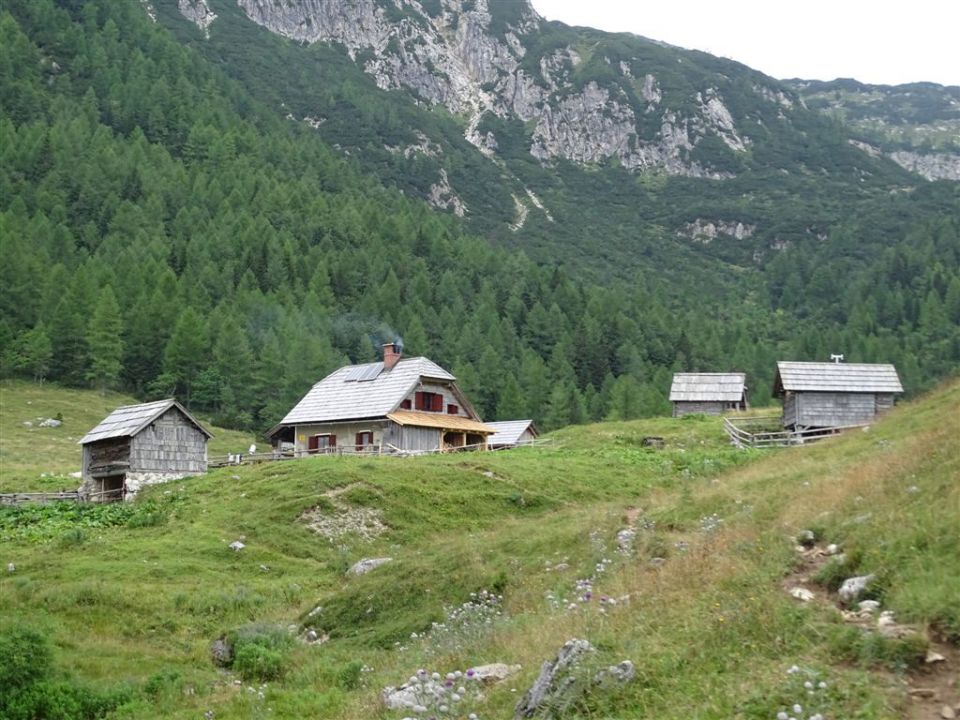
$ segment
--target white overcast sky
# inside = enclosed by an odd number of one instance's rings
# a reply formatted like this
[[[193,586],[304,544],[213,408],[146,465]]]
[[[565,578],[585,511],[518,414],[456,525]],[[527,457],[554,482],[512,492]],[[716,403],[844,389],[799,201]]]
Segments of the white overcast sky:
[[[872,84],[895,84],[924,81],[960,86],[960,0],[806,0],[802,3],[778,0],[531,0],[534,7],[545,19],[617,32],[631,32],[652,39],[733,59],[774,77],[829,80],[848,76]],[[510,2],[515,0],[489,0],[493,2]]]

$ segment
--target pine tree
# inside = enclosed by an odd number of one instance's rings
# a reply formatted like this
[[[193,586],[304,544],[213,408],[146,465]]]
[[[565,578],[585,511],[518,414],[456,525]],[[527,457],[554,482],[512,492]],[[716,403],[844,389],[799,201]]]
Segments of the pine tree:
[[[183,396],[185,403],[189,409],[194,383],[209,361],[205,356],[207,349],[206,325],[199,315],[193,308],[189,306],[181,312],[164,353],[164,374],[174,380],[176,393]]]
[[[119,305],[111,287],[107,285],[101,292],[88,325],[86,338],[90,362],[86,375],[87,380],[102,391],[116,386],[121,371],[124,346],[122,335],[122,322]]]

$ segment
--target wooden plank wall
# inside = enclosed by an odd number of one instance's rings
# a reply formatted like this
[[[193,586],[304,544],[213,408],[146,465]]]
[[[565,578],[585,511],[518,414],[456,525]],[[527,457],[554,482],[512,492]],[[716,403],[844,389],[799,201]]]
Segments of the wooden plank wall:
[[[827,427],[851,425],[870,421],[875,415],[876,407],[875,395],[871,393],[814,392],[799,392],[799,410],[797,416],[797,425],[805,427]]]
[[[674,406],[673,417],[680,417],[684,415],[698,413],[710,415],[720,415],[724,411],[726,403],[722,402],[696,401],[698,402],[674,401]]]
[[[402,450],[413,452],[432,451],[440,448],[441,438],[441,430],[433,428],[425,428],[413,426],[404,426],[399,428],[398,436],[399,442],[394,444]]]
[[[207,470],[206,436],[174,408],[172,408],[153,423],[135,436],[131,444],[130,463],[130,472],[185,473],[203,473]]]
[[[88,444],[89,454],[88,463],[84,467],[85,474],[89,467],[115,464],[128,462],[130,455],[130,438],[125,437],[121,438],[112,438]]]

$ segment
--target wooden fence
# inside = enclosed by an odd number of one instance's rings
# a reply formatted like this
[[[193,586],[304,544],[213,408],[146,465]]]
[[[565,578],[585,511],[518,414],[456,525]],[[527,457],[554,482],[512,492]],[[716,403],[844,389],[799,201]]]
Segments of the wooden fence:
[[[732,444],[738,447],[763,448],[782,447],[812,442],[836,435],[844,430],[864,427],[868,423],[791,431],[791,430],[772,429],[774,422],[779,423],[781,418],[770,416],[731,419],[725,416],[723,420],[724,428],[731,440]]]
[[[122,501],[124,492],[122,488],[92,493],[81,493],[77,491],[29,493],[0,493],[0,506],[20,506],[26,504],[46,504],[54,502],[78,502],[87,503]]]

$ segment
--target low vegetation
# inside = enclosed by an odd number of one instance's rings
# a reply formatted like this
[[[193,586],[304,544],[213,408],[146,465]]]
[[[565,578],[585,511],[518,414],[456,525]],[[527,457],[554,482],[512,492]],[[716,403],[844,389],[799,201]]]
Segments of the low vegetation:
[[[414,459],[325,457],[223,470],[150,489],[135,504],[108,511],[133,513],[124,521],[76,528],[60,517],[42,537],[2,537],[0,591],[6,643],[14,626],[49,639],[54,667],[119,703],[110,717],[235,718],[259,717],[402,718],[410,712],[383,708],[381,689],[454,673],[492,662],[521,666],[503,682],[467,690],[448,717],[511,718],[515,703],[565,641],[581,637],[593,645],[579,669],[586,691],[566,704],[563,717],[772,718],[801,704],[803,717],[882,719],[898,715],[907,698],[900,677],[909,677],[929,642],[960,639],[960,567],[957,422],[960,383],[953,382],[927,398],[902,406],[872,427],[807,447],[750,453],[730,448],[717,419],[699,417],[601,424],[557,431],[552,446],[499,453],[447,455]],[[804,530],[843,549],[849,574],[876,573],[872,595],[916,632],[905,638],[885,638],[843,621],[832,603],[794,601],[782,586],[797,564],[794,538]],[[331,540],[309,529],[300,516],[317,506],[337,517],[345,505],[375,509],[388,531],[366,539],[350,531]],[[627,658],[636,665],[636,677],[628,683],[596,686],[588,679]],[[359,577],[345,572],[359,559],[388,556],[393,560]],[[132,523],[143,507],[162,511],[163,522]],[[838,580],[825,577],[814,590],[823,597]],[[646,436],[663,437],[663,449],[643,445]],[[337,505],[323,503],[335,489]]]

